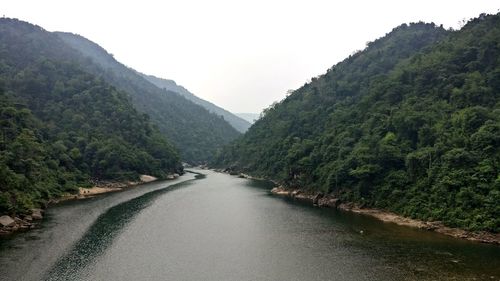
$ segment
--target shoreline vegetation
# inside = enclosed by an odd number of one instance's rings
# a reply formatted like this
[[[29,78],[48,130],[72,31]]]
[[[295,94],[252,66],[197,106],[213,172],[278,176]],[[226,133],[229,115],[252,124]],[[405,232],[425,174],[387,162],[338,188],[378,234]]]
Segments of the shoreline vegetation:
[[[17,214],[13,216],[5,215],[0,216],[0,235],[6,235],[25,230],[36,228],[38,221],[43,220],[43,216],[45,209],[52,205],[65,201],[81,200],[94,197],[108,193],[117,192],[140,186],[140,185],[159,180],[156,177],[148,175],[140,175],[139,181],[104,181],[96,183],[93,187],[85,188],[80,187],[77,194],[65,194],[57,198],[50,200],[44,209],[38,208],[32,209],[26,214]],[[177,179],[180,175],[176,173],[168,175],[165,179],[169,180]]]
[[[363,206],[385,210],[424,221],[440,221],[443,225],[475,232],[500,233],[500,98],[500,48],[492,48],[500,42],[500,13],[493,15],[482,14],[468,22],[458,30],[446,30],[442,26],[420,22],[400,25],[381,37],[367,44],[364,49],[351,55],[328,69],[264,110],[261,116],[243,136],[222,149],[210,165],[278,180],[287,188],[300,188],[305,191],[332,194],[346,202],[357,202]]]
[[[289,197],[299,201],[309,202],[315,206],[321,207],[332,208],[339,210],[370,216],[387,223],[394,223],[398,225],[433,231],[442,234],[456,238],[464,239],[477,242],[500,245],[500,233],[494,233],[483,231],[478,232],[468,231],[463,229],[450,227],[445,226],[442,222],[436,221],[429,222],[405,217],[391,212],[378,209],[365,208],[355,203],[349,202],[342,202],[341,200],[330,195],[325,195],[321,193],[311,193],[303,191],[300,189],[287,189],[281,186],[272,189],[271,193],[276,195]]]
[[[330,195],[326,195],[319,192],[308,192],[301,189],[295,189],[285,188],[276,181],[272,181],[276,186],[270,192],[275,195],[287,197],[300,201],[310,203],[314,206],[326,208],[334,208],[341,211],[350,212],[373,217],[386,223],[394,223],[398,225],[416,228],[435,232],[456,238],[477,242],[491,244],[500,245],[500,233],[495,233],[484,231],[473,232],[462,229],[445,226],[442,222],[436,221],[429,222],[405,217],[388,211],[370,208],[365,208],[353,202],[342,202],[340,199]],[[269,180],[269,179],[254,177],[248,174],[231,172],[219,169],[214,171],[225,173],[242,178],[257,180]]]

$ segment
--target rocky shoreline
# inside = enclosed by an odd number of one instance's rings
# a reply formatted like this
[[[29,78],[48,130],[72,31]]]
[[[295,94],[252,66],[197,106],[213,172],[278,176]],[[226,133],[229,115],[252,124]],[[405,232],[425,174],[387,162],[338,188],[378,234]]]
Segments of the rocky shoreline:
[[[500,233],[478,232],[467,231],[462,229],[449,227],[445,226],[442,222],[428,222],[404,217],[391,212],[375,209],[363,208],[358,205],[351,202],[343,202],[339,199],[331,196],[320,193],[313,193],[305,192],[299,189],[294,189],[292,190],[281,187],[276,187],[271,190],[273,194],[292,198],[301,201],[307,202],[319,207],[335,208],[339,210],[352,212],[365,215],[371,216],[385,222],[394,223],[398,225],[413,227],[432,231],[457,238],[465,239],[471,241],[500,245]]]
[[[149,175],[141,175],[139,181],[128,181],[124,182],[110,181],[105,181],[95,182],[93,187],[89,188],[79,188],[78,194],[66,194],[54,199],[49,200],[49,201],[44,208],[46,208],[51,205],[70,200],[79,200],[94,197],[102,194],[119,191],[139,185],[157,180],[157,178]],[[37,208],[35,209],[31,209],[27,214],[13,215],[14,216],[4,215],[0,216],[0,235],[5,235],[20,231],[28,230],[36,227],[37,223],[43,219],[44,209]],[[172,180],[178,178],[180,174],[171,174],[165,179]]]
[[[7,215],[0,216],[0,235],[13,233],[14,232],[24,230],[32,229],[36,227],[36,221],[42,220],[44,211],[43,209],[31,209],[29,214],[23,215],[19,217],[17,216],[12,217]]]
[[[120,191],[129,188],[142,184],[158,180],[157,178],[149,175],[141,175],[139,181],[103,181],[95,182],[93,187],[87,188],[79,188],[78,194],[70,194],[64,195],[56,199],[49,200],[49,204],[56,204],[63,201],[74,200],[78,200],[93,197],[101,194]],[[167,179],[174,179],[180,176],[177,174],[172,174],[167,177]]]

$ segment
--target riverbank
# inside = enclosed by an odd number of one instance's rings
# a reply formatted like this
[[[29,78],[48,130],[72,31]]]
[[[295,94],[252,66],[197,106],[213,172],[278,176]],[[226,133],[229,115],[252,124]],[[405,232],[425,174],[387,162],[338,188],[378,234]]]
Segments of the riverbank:
[[[394,213],[377,209],[363,208],[356,204],[348,202],[343,202],[339,199],[328,195],[324,195],[320,193],[310,193],[297,189],[292,190],[281,187],[275,187],[270,192],[276,195],[289,197],[297,200],[307,202],[319,207],[334,208],[343,211],[353,212],[359,214],[371,216],[385,222],[432,231],[453,237],[478,242],[500,245],[500,233],[480,232],[474,232],[456,228],[448,227],[440,222],[430,222],[413,219],[401,216]]]
[[[158,180],[157,178],[149,175],[140,175],[139,181],[104,181],[96,182],[94,186],[89,188],[84,188],[80,187],[77,194],[63,194],[62,196],[50,200],[43,209],[38,208],[29,210],[30,211],[22,215],[18,214],[14,216],[4,215],[0,216],[0,235],[7,235],[19,231],[23,231],[35,228],[39,221],[43,220],[44,209],[51,205],[70,200],[80,200],[97,196],[108,193],[116,192],[128,189],[143,184]],[[178,178],[180,174],[171,174],[165,179],[172,180]]]
[[[257,177],[247,174],[239,172],[237,172],[231,169],[209,169],[211,170],[219,173],[223,173],[227,174],[241,178],[256,180],[259,180],[272,182],[277,185],[279,185],[279,183],[278,182],[271,179],[259,177]]]

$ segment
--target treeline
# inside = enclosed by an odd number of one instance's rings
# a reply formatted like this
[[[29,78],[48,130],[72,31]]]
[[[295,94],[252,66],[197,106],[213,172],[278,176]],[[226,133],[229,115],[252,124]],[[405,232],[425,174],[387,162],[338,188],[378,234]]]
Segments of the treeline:
[[[282,101],[265,110],[263,118],[259,119],[244,136],[225,148],[214,164],[280,180],[287,186],[319,191],[336,195],[343,200],[392,211],[409,217],[433,221],[442,221],[447,225],[473,230],[500,231],[500,47],[500,15],[482,15],[472,20],[459,31],[448,31],[433,24],[419,23],[399,26],[386,36],[368,44],[366,49],[348,58],[294,92]]]
[[[151,121],[158,126],[161,133],[175,145],[184,161],[192,163],[205,163],[213,159],[216,153],[223,145],[227,144],[238,137],[241,134],[220,116],[211,112],[176,92],[161,88],[155,85],[138,72],[123,65],[105,50],[95,43],[75,34],[58,32],[54,34],[62,40],[61,44],[78,51],[70,56],[89,72],[102,78],[107,82],[119,89],[126,92],[130,97],[133,104],[138,110],[151,116]]]
[[[71,60],[71,53],[57,38],[39,27],[11,19],[0,19],[0,179],[0,213],[18,213],[41,205],[62,193],[76,191],[79,186],[89,186],[93,180],[124,180],[137,179],[139,174],[150,174],[161,178],[170,173],[181,171],[180,159],[174,148],[151,122],[148,116],[135,110],[126,93],[119,91],[101,78],[84,71],[78,63]]]

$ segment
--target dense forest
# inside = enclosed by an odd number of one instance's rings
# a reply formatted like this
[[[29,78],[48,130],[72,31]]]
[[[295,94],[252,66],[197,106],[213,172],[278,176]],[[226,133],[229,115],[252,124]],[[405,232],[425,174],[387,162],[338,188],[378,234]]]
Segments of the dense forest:
[[[175,149],[151,122],[149,117],[135,110],[127,94],[115,88],[100,78],[83,70],[73,59],[73,52],[56,36],[38,27],[18,20],[2,18],[0,24],[0,214],[22,212],[41,205],[62,193],[76,191],[79,186],[89,186],[93,180],[122,180],[137,179],[140,173],[163,177],[170,173],[181,171],[180,159]]]
[[[159,129],[174,145],[179,150],[182,160],[192,163],[203,163],[211,160],[221,147],[238,137],[240,133],[218,114],[212,113],[178,93],[155,85],[149,81],[138,72],[116,61],[112,55],[95,43],[78,35],[67,33],[57,32],[55,33],[65,43],[79,52],[73,55],[73,60],[80,61],[80,65],[89,72],[101,77],[116,88],[128,93],[134,106],[140,111],[148,114]]]
[[[392,211],[409,217],[432,221],[442,221],[445,225],[473,230],[500,231],[500,15],[482,15],[470,21],[458,31],[446,30],[433,24],[418,23],[398,26],[384,37],[368,44],[366,48],[334,66],[323,75],[315,78],[281,101],[269,107],[247,133],[222,151],[214,164],[281,181],[285,186],[332,194],[342,200]]]

